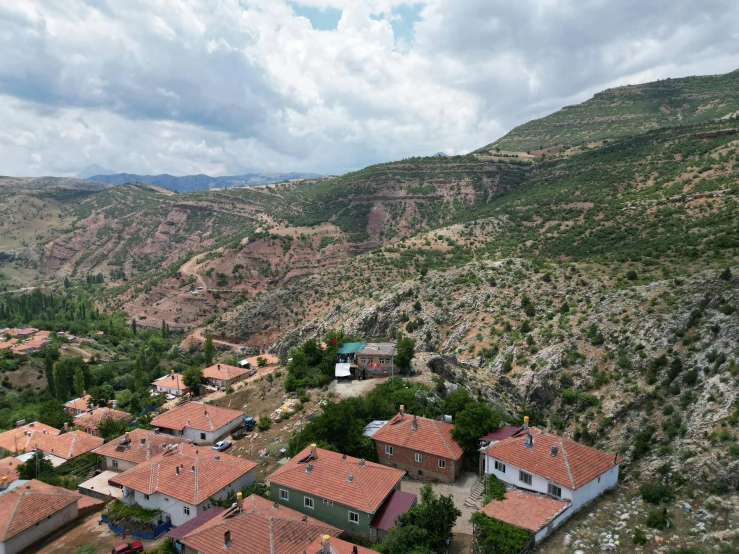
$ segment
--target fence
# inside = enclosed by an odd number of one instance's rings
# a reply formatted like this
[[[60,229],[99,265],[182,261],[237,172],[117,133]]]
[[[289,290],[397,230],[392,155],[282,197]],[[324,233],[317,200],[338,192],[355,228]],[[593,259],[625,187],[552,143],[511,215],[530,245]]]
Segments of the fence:
[[[134,538],[151,540],[157,538],[172,528],[172,524],[170,520],[168,520],[146,531],[140,530],[131,532],[131,536]],[[114,533],[123,535],[125,530],[123,527],[112,524],[107,515],[102,515],[101,520],[107,524],[109,529]],[[128,531],[132,531],[129,528]]]

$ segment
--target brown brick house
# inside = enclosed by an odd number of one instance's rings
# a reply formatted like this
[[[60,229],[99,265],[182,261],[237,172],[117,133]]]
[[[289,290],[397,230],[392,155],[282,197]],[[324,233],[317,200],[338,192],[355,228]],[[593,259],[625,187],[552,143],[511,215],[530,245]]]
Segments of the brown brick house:
[[[381,464],[405,470],[410,477],[438,480],[444,482],[455,482],[462,470],[464,463],[463,450],[451,436],[454,425],[422,417],[412,416],[405,413],[402,405],[399,413],[371,436],[376,444],[378,459]]]

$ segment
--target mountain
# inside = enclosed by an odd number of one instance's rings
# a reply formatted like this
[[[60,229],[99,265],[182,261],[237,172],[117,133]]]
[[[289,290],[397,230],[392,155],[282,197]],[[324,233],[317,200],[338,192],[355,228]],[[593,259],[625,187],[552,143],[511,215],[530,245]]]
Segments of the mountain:
[[[198,190],[244,186],[266,185],[278,182],[303,179],[315,179],[321,177],[321,175],[310,173],[292,173],[249,174],[230,176],[213,177],[202,174],[175,177],[167,174],[155,175],[140,175],[124,173],[106,174],[98,174],[87,177],[91,180],[117,185],[134,182],[138,182],[162,187],[178,192],[190,192]]]
[[[694,124],[739,115],[739,69],[727,74],[669,79],[638,85],[623,86],[603,91],[584,103],[565,107],[553,114],[517,127],[502,138],[477,151],[483,153],[498,148],[504,151],[540,153],[544,150],[553,148],[557,150],[572,146],[636,135],[660,128]]]
[[[82,179],[87,179],[94,176],[99,175],[108,175],[115,174],[117,171],[107,169],[96,164],[91,164],[77,174],[75,178]]]

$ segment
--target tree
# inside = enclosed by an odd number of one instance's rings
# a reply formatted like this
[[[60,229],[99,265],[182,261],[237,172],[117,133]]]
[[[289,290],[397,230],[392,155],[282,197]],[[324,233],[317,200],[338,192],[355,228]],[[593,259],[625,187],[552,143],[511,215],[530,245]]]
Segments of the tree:
[[[84,375],[81,368],[77,367],[75,371],[73,379],[73,384],[75,393],[79,398],[84,394],[85,388],[85,382]]]
[[[45,368],[45,373],[47,380],[47,385],[48,389],[52,396],[55,396],[54,375],[54,361],[51,356],[47,355],[44,360]]]
[[[124,420],[120,420],[109,417],[101,421],[98,425],[98,435],[102,437],[106,442],[122,435],[129,429],[128,423]]]
[[[83,389],[87,383],[89,378],[89,369],[83,361],[81,357],[75,357],[71,358],[63,358],[56,362],[54,366],[54,375],[53,379],[55,388],[56,398],[62,402],[68,401],[73,396],[76,384],[74,379],[78,369],[82,372],[83,378]]]
[[[258,356],[256,360],[257,362],[258,367],[262,367],[266,366],[267,362],[267,360],[266,358],[262,356]]]
[[[485,554],[515,554],[522,551],[533,537],[531,532],[507,523],[492,519],[481,512],[474,512],[470,520],[476,529],[475,540],[476,551]]]
[[[17,470],[19,475],[19,479],[23,480],[38,479],[47,482],[58,480],[53,465],[44,455],[43,451],[36,451],[33,457],[24,463],[17,466]]]
[[[186,370],[183,375],[182,379],[184,384],[189,388],[192,393],[196,393],[200,386],[205,380],[202,369],[195,367],[193,367]]]
[[[50,400],[41,405],[38,416],[40,422],[58,429],[62,429],[65,423],[71,423],[73,420],[73,416],[66,410],[61,402],[56,400]]]
[[[475,401],[464,388],[459,388],[451,393],[444,401],[442,407],[443,413],[455,417],[469,405],[475,402]]]
[[[134,317],[131,321],[131,329],[134,336],[137,335],[137,325],[136,320]]]
[[[397,349],[397,353],[394,359],[395,365],[401,369],[406,369],[410,368],[411,362],[415,354],[415,341],[408,337],[402,339],[398,342]]]
[[[468,456],[473,456],[477,455],[479,444],[479,438],[496,429],[500,426],[500,417],[491,407],[482,403],[476,402],[469,405],[457,415],[454,428],[452,431],[452,436],[459,444]]]
[[[207,332],[205,336],[204,353],[204,357],[206,366],[212,365],[214,354],[214,345],[212,335],[210,332]]]
[[[168,327],[165,321],[166,320],[162,320],[161,327],[161,334],[163,339],[167,339],[169,334],[168,329]]]
[[[115,391],[111,385],[107,383],[92,388],[89,392],[91,397],[90,401],[93,406],[100,406],[102,407],[107,405],[109,401],[115,399]]]

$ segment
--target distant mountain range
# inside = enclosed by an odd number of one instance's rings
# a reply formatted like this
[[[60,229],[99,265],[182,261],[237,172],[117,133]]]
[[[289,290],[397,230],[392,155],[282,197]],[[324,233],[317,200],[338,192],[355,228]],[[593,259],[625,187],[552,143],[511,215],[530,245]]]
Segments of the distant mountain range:
[[[288,173],[258,174],[249,174],[230,176],[213,177],[202,174],[183,176],[173,176],[168,174],[154,175],[139,175],[126,173],[98,174],[88,177],[89,180],[117,185],[133,182],[138,182],[157,186],[180,192],[188,192],[207,189],[263,185],[289,180],[302,179],[314,179],[322,177],[322,175],[313,173],[301,173],[292,172]]]
[[[88,166],[77,174],[75,177],[79,179],[88,179],[95,176],[100,175],[109,175],[117,173],[117,171],[107,169],[97,164],[93,164]]]

